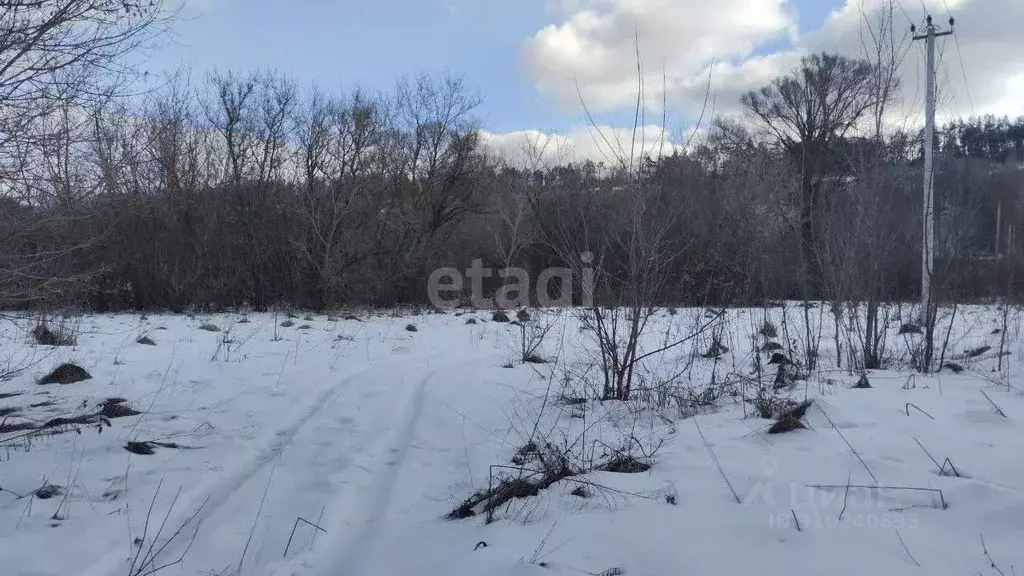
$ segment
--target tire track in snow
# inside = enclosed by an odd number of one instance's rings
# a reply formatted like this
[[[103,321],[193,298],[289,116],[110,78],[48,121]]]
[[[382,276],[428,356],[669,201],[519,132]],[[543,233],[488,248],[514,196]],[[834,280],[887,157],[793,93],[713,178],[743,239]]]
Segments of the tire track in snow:
[[[391,429],[394,433],[386,435],[366,454],[372,462],[362,461],[352,466],[350,472],[363,472],[363,478],[356,482],[349,481],[329,506],[329,517],[333,518],[324,541],[330,540],[336,553],[320,555],[315,561],[316,573],[333,576],[343,574],[347,576],[357,575],[389,509],[396,483],[409,450],[416,437],[416,430],[421,415],[429,381],[434,377],[436,371],[431,371],[407,394]],[[313,563],[308,561],[302,563],[308,567]]]
[[[348,374],[337,383],[320,391],[315,400],[309,403],[283,426],[262,441],[262,448],[257,448],[257,453],[244,464],[236,467],[226,475],[209,475],[217,480],[205,483],[199,487],[188,492],[186,497],[179,499],[167,525],[177,527],[205,503],[196,520],[202,524],[215,514],[239,491],[273,463],[280,453],[287,448],[302,429],[310,425],[323,410],[330,405],[336,396],[343,392],[354,379],[380,368],[378,364]],[[101,575],[118,573],[125,560],[123,548],[118,547],[94,564],[86,574]]]
[[[314,479],[333,487],[316,503],[328,502],[322,524],[328,530],[308,552],[291,552],[289,559],[276,561],[262,556],[257,542],[246,561],[245,574],[287,574],[295,561],[303,567],[326,566],[325,575],[351,574],[358,569],[380,526],[377,518],[387,512],[402,464],[414,439],[429,381],[438,370],[477,360],[444,361],[430,368],[431,354],[405,358],[399,363],[374,364],[351,373],[324,390],[272,434],[265,437],[255,455],[226,474],[208,475],[212,479],[180,499],[166,525],[176,527],[205,501],[197,547],[221,540],[215,535],[238,536],[237,532],[249,533],[256,508],[267,485],[263,472],[286,454],[293,472],[301,469],[304,481]],[[279,530],[284,513],[289,515],[282,540],[267,545],[283,545],[296,514],[303,514],[288,501],[267,502],[267,507],[279,512],[277,519],[269,509],[256,521],[266,543],[267,529]],[[94,576],[122,575],[126,559],[122,541],[111,544],[108,554],[84,573]],[[236,566],[240,552],[221,547],[215,561],[202,562],[200,550],[192,548],[184,564],[202,571]],[[322,439],[321,429],[343,433],[322,446],[326,450],[304,459],[302,450],[288,450],[298,437]],[[270,491],[304,488],[295,478],[285,479],[283,469],[277,469]],[[352,401],[353,410],[344,410],[325,418],[325,408],[334,405],[340,396]],[[353,445],[346,430],[355,438],[370,437],[369,446]],[[369,380],[372,374],[386,371],[384,378]],[[178,546],[172,546],[165,554],[173,557]],[[317,462],[329,461],[330,466],[317,468]],[[320,556],[333,561],[320,564]],[[342,572],[330,566],[346,566]]]

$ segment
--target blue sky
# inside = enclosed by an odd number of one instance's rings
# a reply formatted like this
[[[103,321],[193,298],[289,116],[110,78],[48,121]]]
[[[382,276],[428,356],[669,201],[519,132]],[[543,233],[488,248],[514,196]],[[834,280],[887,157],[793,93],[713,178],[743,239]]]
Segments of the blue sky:
[[[951,11],[957,18],[957,44],[944,40],[939,63],[939,121],[979,114],[1024,115],[1024,38],[1018,26],[1024,19],[1024,0],[372,0],[184,0],[186,18],[177,26],[177,42],[154,54],[147,68],[159,74],[189,64],[197,78],[212,68],[246,71],[271,68],[289,75],[302,86],[317,83],[322,89],[341,93],[357,87],[389,91],[399,77],[420,73],[460,73],[484,98],[476,114],[492,147],[507,156],[542,137],[548,157],[606,158],[602,140],[630,150],[630,141],[649,147],[661,145],[667,128],[669,140],[679,145],[708,124],[697,125],[709,76],[714,114],[740,114],[739,95],[792,70],[809,51],[830,51],[861,56],[863,24],[892,2],[894,35],[908,44],[910,22],[922,23],[925,8],[944,24]],[[923,122],[921,43],[916,43],[899,72],[904,92],[890,110],[890,121],[903,127]],[[637,133],[631,131],[636,93],[635,33],[639,33],[648,115]],[[596,138],[581,109],[580,93],[601,129],[603,138]],[[662,102],[667,103],[667,122],[661,127]]]
[[[186,62],[198,73],[212,68],[249,70],[274,67],[304,84],[315,82],[327,89],[358,86],[384,90],[392,85],[398,76],[422,71],[432,73],[451,71],[463,74],[469,83],[479,89],[485,100],[478,113],[487,129],[501,132],[532,128],[563,130],[580,122],[577,114],[536,89],[533,81],[523,69],[522,44],[544,26],[561,22],[567,16],[548,0],[381,0],[366,3],[349,0],[188,0],[186,18],[177,28],[177,43],[155,54],[148,67],[154,71],[168,70]],[[789,4],[802,31],[818,28],[839,0],[797,0]],[[784,38],[767,43],[755,52],[785,49],[790,42]],[[621,111],[610,110],[611,117],[619,116]],[[716,9],[712,1],[706,9]]]

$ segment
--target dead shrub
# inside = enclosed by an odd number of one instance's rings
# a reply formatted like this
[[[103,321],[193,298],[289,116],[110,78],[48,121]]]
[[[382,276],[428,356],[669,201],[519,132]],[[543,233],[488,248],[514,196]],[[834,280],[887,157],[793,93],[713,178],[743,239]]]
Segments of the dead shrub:
[[[788,398],[777,395],[773,391],[769,391],[767,387],[761,387],[752,401],[757,415],[764,419],[775,419],[796,406],[795,402]]]
[[[702,357],[707,359],[718,358],[728,352],[729,348],[722,343],[718,338],[714,338],[708,350],[702,354]]]
[[[41,323],[33,329],[31,333],[34,339],[39,345],[54,346],[71,346],[75,344],[76,340],[73,335],[64,333],[59,330],[50,329],[45,323]]]
[[[869,381],[866,373],[861,375],[857,382],[853,387],[855,389],[868,389],[872,388],[872,387]]]
[[[963,359],[971,359],[976,358],[991,350],[992,346],[984,345],[979,347],[970,349],[964,352],[962,356]]]
[[[515,455],[512,457],[511,462],[517,465],[521,466],[525,464],[529,461],[538,457],[539,455],[539,451],[535,442],[529,441],[518,449]]]
[[[762,336],[765,338],[775,338],[779,335],[776,327],[771,321],[765,320],[758,332]]]
[[[214,324],[210,323],[206,323],[199,326],[200,330],[211,332],[220,332],[220,328]]]
[[[811,400],[806,400],[799,403],[793,408],[787,412],[787,415],[802,420],[805,416],[807,411],[813,403]]]
[[[152,455],[156,453],[158,447],[160,448],[181,449],[186,447],[174,443],[151,441],[129,441],[124,447],[124,449],[134,454],[141,455]]]
[[[802,421],[812,403],[810,400],[806,400],[781,414],[774,424],[768,430],[768,434],[777,434],[789,432],[794,430],[806,428]]]
[[[19,432],[35,429],[37,427],[34,423],[26,421],[10,422],[6,419],[0,421],[0,434]]]
[[[510,319],[506,313],[502,311],[498,310],[492,314],[492,321],[500,323],[506,323],[510,321]]]
[[[800,420],[787,415],[780,418],[769,428],[768,433],[771,434],[779,434],[805,428],[804,424]]]
[[[286,319],[286,320],[280,323],[279,326],[283,328],[289,328],[294,326],[295,322],[294,321],[290,319]]]
[[[50,499],[54,497],[63,495],[65,492],[62,486],[50,484],[46,484],[39,488],[33,493],[36,498],[43,500]]]
[[[124,404],[126,400],[122,398],[109,398],[102,403],[101,408],[101,413],[104,417],[112,419],[135,416],[141,413]]]
[[[530,440],[517,451],[517,456],[525,457],[528,453],[534,462],[533,468],[503,466],[499,465],[492,466],[492,474],[495,469],[506,469],[509,473],[503,477],[492,477],[487,489],[475,493],[445,516],[450,519],[462,519],[474,516],[480,513],[487,513],[487,523],[493,522],[493,511],[514,499],[536,496],[543,490],[564,479],[577,475],[581,471],[570,464],[569,457],[557,447],[550,443],[540,445]]]
[[[625,473],[629,474],[646,472],[651,469],[651,465],[643,459],[630,454],[620,453],[612,457],[608,462],[597,468],[597,470],[616,473]]]
[[[964,372],[964,367],[959,364],[955,362],[947,362],[942,365],[942,368],[947,369],[957,374]]]
[[[559,481],[574,475],[569,469],[557,471],[533,472],[526,470],[519,470],[526,477],[503,478],[486,490],[478,491],[446,515],[448,519],[453,520],[469,518],[482,513],[488,514],[488,522],[493,521],[493,512],[505,504],[515,499],[537,496],[543,490]]]
[[[108,419],[98,412],[93,414],[83,414],[75,416],[54,418],[47,421],[38,428],[43,429],[48,429],[66,427],[73,428],[78,426],[93,425],[97,425],[101,430],[104,426],[109,427],[113,426]]]
[[[923,332],[921,327],[913,323],[905,323],[901,325],[897,335],[918,334],[922,334]]]
[[[517,450],[517,454],[525,456],[526,455],[534,455],[539,454],[539,450],[537,444],[531,440],[526,443]]]

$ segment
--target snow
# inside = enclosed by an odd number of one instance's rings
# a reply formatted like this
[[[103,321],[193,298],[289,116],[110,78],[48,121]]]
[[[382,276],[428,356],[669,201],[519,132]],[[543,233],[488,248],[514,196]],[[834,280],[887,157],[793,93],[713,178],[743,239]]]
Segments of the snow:
[[[27,340],[28,320],[5,322],[0,330],[1,357],[33,365],[0,386],[0,408],[19,408],[0,422],[33,422],[94,411],[106,398],[121,397],[142,414],[55,435],[0,434],[0,556],[4,573],[21,576],[143,574],[172,562],[158,574],[463,575],[601,574],[656,575],[679,574],[1010,574],[1024,563],[1024,398],[1020,391],[1020,342],[1016,326],[1007,333],[1009,371],[996,372],[996,308],[977,306],[958,310],[949,357],[985,343],[994,350],[964,363],[963,374],[915,375],[908,370],[870,372],[871,389],[851,389],[860,375],[836,368],[830,317],[824,320],[820,372],[788,393],[814,400],[802,430],[774,436],[738,397],[727,396],[693,418],[672,408],[610,402],[568,406],[558,397],[580,393],[579,376],[586,371],[589,346],[573,312],[548,313],[553,325],[541,349],[552,364],[510,364],[519,346],[519,327],[489,321],[490,314],[364,314],[361,320],[336,320],[319,314],[282,329],[283,315],[234,315],[95,315],[75,318],[76,346],[38,347]],[[596,472],[558,482],[533,497],[513,500],[487,525],[482,516],[448,521],[445,514],[500,474],[534,431],[588,460],[628,443],[651,456],[651,470],[635,474]],[[653,359],[641,376],[650,379],[686,364],[685,382],[701,383],[750,370],[752,341],[762,310],[728,310],[725,344],[732,350],[717,361],[698,357],[704,338]],[[685,330],[703,311],[660,312],[645,344],[650,350]],[[69,385],[38,385],[37,378],[65,360],[77,362],[94,378]],[[124,450],[127,441],[175,443],[146,456]],[[918,442],[940,463],[949,458],[961,476],[941,475]],[[48,500],[31,494],[48,483],[66,490]],[[906,341],[893,334],[889,348],[901,353]],[[132,559],[158,550],[152,563]],[[591,498],[570,494],[584,484]],[[157,346],[135,343],[148,334]],[[221,332],[199,330],[209,322]]]

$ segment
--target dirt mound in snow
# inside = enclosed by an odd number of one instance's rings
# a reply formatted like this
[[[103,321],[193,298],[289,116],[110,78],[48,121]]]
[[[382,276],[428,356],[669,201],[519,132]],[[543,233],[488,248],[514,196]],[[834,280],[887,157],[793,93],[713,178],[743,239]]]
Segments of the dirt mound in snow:
[[[93,377],[85,369],[72,363],[65,363],[58,366],[48,374],[38,381],[41,384],[70,384],[90,379]]]

